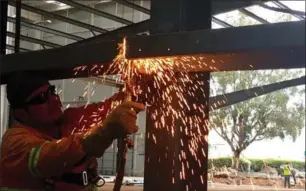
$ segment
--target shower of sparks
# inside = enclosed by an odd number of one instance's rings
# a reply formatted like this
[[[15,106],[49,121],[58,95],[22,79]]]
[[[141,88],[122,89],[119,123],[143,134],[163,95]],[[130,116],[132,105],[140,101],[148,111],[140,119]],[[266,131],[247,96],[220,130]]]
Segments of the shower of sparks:
[[[180,140],[181,150],[178,155],[179,162],[177,158],[173,159],[173,170],[179,169],[179,176],[181,180],[197,178],[204,184],[203,175],[195,172],[189,165],[192,156],[193,160],[192,164],[198,164],[198,168],[203,168],[204,165],[202,159],[207,156],[203,148],[207,143],[207,136],[202,135],[209,130],[209,124],[205,115],[205,111],[208,107],[207,103],[201,103],[197,95],[207,95],[205,87],[209,82],[201,80],[203,74],[199,73],[191,75],[187,72],[196,71],[200,68],[206,68],[218,72],[217,68],[210,66],[210,63],[215,63],[215,60],[209,60],[203,56],[178,56],[157,58],[129,59],[126,58],[126,40],[124,39],[122,43],[118,45],[119,53],[113,61],[109,68],[105,71],[102,65],[95,65],[90,68],[83,66],[75,68],[75,74],[84,71],[90,72],[90,75],[97,75],[105,77],[108,74],[117,71],[121,79],[130,81],[132,88],[132,94],[140,101],[145,102],[151,114],[150,118],[154,125],[157,131],[166,131],[170,138],[174,138],[175,131],[179,131],[189,139]],[[148,139],[158,145],[160,141],[160,137],[154,135],[154,133],[148,133]],[[171,154],[168,148],[165,152],[165,159]],[[92,119],[97,119],[97,114],[93,114]],[[102,121],[94,120],[94,124],[98,124]],[[179,181],[172,177],[172,183]],[[186,190],[191,189],[186,182]],[[120,103],[116,101],[113,106],[114,107]],[[214,104],[224,104],[220,102]],[[83,96],[87,95],[86,91]]]

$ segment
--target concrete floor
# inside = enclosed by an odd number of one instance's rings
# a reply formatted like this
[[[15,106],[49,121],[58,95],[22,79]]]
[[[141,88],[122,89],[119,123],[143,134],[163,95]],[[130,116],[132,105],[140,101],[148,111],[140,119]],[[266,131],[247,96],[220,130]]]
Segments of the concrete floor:
[[[305,189],[293,189],[295,188],[287,189],[281,188],[263,187],[256,186],[252,187],[251,185],[233,186],[229,185],[216,184],[213,186],[209,186],[208,191],[302,191]],[[143,191],[143,187],[124,186],[122,186],[121,191]],[[98,190],[101,191],[112,191],[113,189],[113,184],[107,184]]]

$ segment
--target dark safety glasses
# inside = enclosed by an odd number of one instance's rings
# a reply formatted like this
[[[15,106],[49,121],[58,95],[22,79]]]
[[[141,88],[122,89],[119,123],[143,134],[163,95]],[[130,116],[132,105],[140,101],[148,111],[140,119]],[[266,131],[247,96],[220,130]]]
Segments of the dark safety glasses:
[[[26,101],[26,104],[29,105],[34,105],[46,103],[48,100],[50,95],[57,95],[56,93],[56,89],[54,85],[50,85],[48,89],[44,92],[42,92],[31,98],[30,100]]]

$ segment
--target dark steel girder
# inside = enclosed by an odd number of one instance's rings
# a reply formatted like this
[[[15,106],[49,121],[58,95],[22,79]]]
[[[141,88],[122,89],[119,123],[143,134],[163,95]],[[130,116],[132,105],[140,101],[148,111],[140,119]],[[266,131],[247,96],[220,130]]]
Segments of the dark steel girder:
[[[215,110],[242,102],[256,97],[276,91],[286,88],[305,84],[305,76],[302,77],[293,79],[275,83],[270,84],[239,91],[234,92],[222,95],[211,97],[209,99],[210,110],[212,111]]]
[[[136,23],[122,27],[112,31],[105,33],[80,41],[67,45],[65,46],[78,46],[81,44],[97,43],[105,41],[122,39],[123,37],[130,36],[135,36],[136,34],[148,31],[150,24],[150,20],[147,20]]]
[[[6,44],[6,49],[14,51],[15,49],[16,48],[12,45]],[[33,51],[28,49],[22,48],[20,48],[21,53],[22,52],[24,52]]]
[[[216,67],[219,71],[242,70],[269,69],[286,68],[301,68],[305,67],[305,21],[299,21],[297,22],[292,22],[250,26],[231,28],[226,28],[215,30],[207,30],[187,32],[183,32],[164,35],[156,35],[133,37],[127,39],[127,57],[135,59],[140,58],[184,55],[195,55],[199,54],[208,58],[214,59],[214,63],[209,63],[209,66]],[[208,66],[205,70],[212,71]]]
[[[289,23],[281,23],[230,28],[226,28],[215,30],[207,30],[175,33],[168,35],[156,35],[132,37],[127,39],[128,47],[127,56],[131,58],[141,58],[159,56],[192,55],[201,54],[213,57],[215,61],[221,60],[225,63],[210,63],[221,71],[246,70],[269,69],[294,68],[301,68],[305,67],[305,22],[291,22]],[[14,71],[23,70],[32,70],[45,71],[51,69],[71,69],[77,66],[97,64],[107,64],[111,62],[118,53],[117,46],[120,41],[106,41],[94,43],[88,43],[75,46],[66,46],[54,49],[7,55],[1,57],[2,69],[2,74],[4,75]],[[64,76],[58,76],[55,78],[65,78],[65,74],[60,74]],[[209,68],[206,71],[216,71]]]
[[[239,11],[244,14],[256,20],[261,23],[266,24],[267,24],[271,23],[266,20],[251,12],[243,8],[244,9],[240,9]]]
[[[291,9],[289,7],[278,1],[274,1],[272,2],[280,8]],[[299,15],[295,14],[293,14],[295,17],[301,20],[304,20],[305,18]]]
[[[53,13],[37,8],[25,4],[21,4],[21,8],[28,11],[38,14],[46,16],[59,20],[63,22],[66,22],[71,24],[74,25],[90,30],[96,31],[102,33],[107,32],[107,30],[101,28],[88,24],[75,20],[69,18]],[[15,1],[9,1],[9,3],[11,6],[15,6],[16,5]]]
[[[141,32],[145,32],[149,30],[150,23],[150,19],[145,21],[144,21],[123,27],[116,30],[107,32],[104,36],[104,34],[102,34],[68,45],[70,46],[80,44],[90,43],[99,41],[100,42],[107,40],[113,39],[117,39],[119,37],[134,35]],[[263,2],[266,2],[266,0],[246,1],[237,0],[231,1],[225,1],[213,0],[212,3],[212,13],[213,15],[234,10],[239,9],[256,4],[259,4]],[[117,2],[127,6],[129,5],[130,8],[134,8],[133,7],[132,3],[127,4],[127,3],[123,4],[123,0],[118,0]],[[225,25],[228,24],[224,22],[223,24]],[[139,6],[142,8],[144,7]],[[135,10],[137,10],[136,7]]]
[[[62,3],[66,4],[78,9],[94,14],[111,20],[124,24],[128,25],[133,23],[133,22],[119,17],[102,11],[98,10],[82,4],[75,2],[71,0],[56,0]]]
[[[138,5],[134,3],[130,2],[126,0],[113,0],[113,1],[128,7],[133,9],[144,13],[150,15],[150,10],[144,7]]]
[[[42,26],[32,23],[28,22],[24,20],[21,20],[21,25],[25,27],[31,28],[33,29],[42,31],[47,33],[54,34],[54,35],[63,37],[77,41],[83,40],[84,38],[71,34],[56,30]],[[8,22],[16,23],[14,22],[16,22],[15,18],[9,17],[8,18]]]
[[[57,48],[61,46],[61,45],[49,42],[34,38],[22,35],[20,35],[20,39],[26,41],[42,45],[50,47]],[[7,32],[7,36],[12,37],[10,38],[15,38],[15,34],[11,32]]]
[[[212,21],[226,28],[227,27],[233,27],[233,26],[224,21],[221,20],[215,17],[212,17]]]

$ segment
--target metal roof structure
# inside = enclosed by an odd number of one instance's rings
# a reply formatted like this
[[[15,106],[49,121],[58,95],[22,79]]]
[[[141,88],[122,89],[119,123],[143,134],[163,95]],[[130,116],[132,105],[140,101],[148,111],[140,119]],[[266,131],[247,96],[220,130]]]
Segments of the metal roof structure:
[[[76,34],[70,34],[66,32],[60,31],[55,28],[48,26],[48,21],[56,20],[76,26],[80,27],[86,30],[91,31],[94,37],[92,39],[106,38],[114,32],[121,29],[125,35],[129,31],[140,33],[148,31],[148,24],[149,20],[141,20],[136,22],[131,19],[123,18],[114,14],[99,10],[93,7],[100,5],[117,4],[123,5],[125,7],[131,9],[133,14],[144,14],[150,17],[150,7],[141,5],[139,5],[140,1],[115,0],[111,1],[75,1],[69,0],[47,1],[31,1],[23,0],[21,4],[22,13],[21,14],[21,27],[44,32],[56,36],[71,40],[68,42],[82,42],[85,38]],[[224,16],[232,13],[235,11],[247,16],[247,20],[252,20],[254,24],[266,24],[271,22],[267,19],[263,18],[262,15],[258,14],[258,10],[263,9],[267,12],[279,13],[280,15],[282,13],[293,16],[293,20],[305,20],[305,12],[294,10],[290,7],[290,2],[282,1],[270,1],[266,2],[250,1],[246,3],[236,2],[229,9],[227,5],[220,6],[217,1],[213,1],[213,10],[214,16],[212,20],[214,28],[234,27],[236,25],[225,20]],[[117,23],[122,24],[121,27],[110,29],[102,28],[105,26],[99,26],[99,23],[89,24],[62,15],[62,13],[67,10],[71,12],[82,11],[99,16]],[[48,48],[55,48],[63,45],[21,35],[20,40],[30,43],[39,44],[41,49]],[[8,17],[8,22],[15,24],[17,19],[13,17]],[[7,45],[7,50],[12,50],[14,46],[13,41]],[[15,38],[14,31],[9,31],[8,37]],[[40,21],[34,20],[34,15],[38,15],[43,19]],[[20,46],[20,51],[31,51],[31,50]],[[16,2],[12,1],[8,1],[11,6],[16,6]],[[230,20],[234,21],[235,17]],[[12,51],[7,52],[11,53]]]

